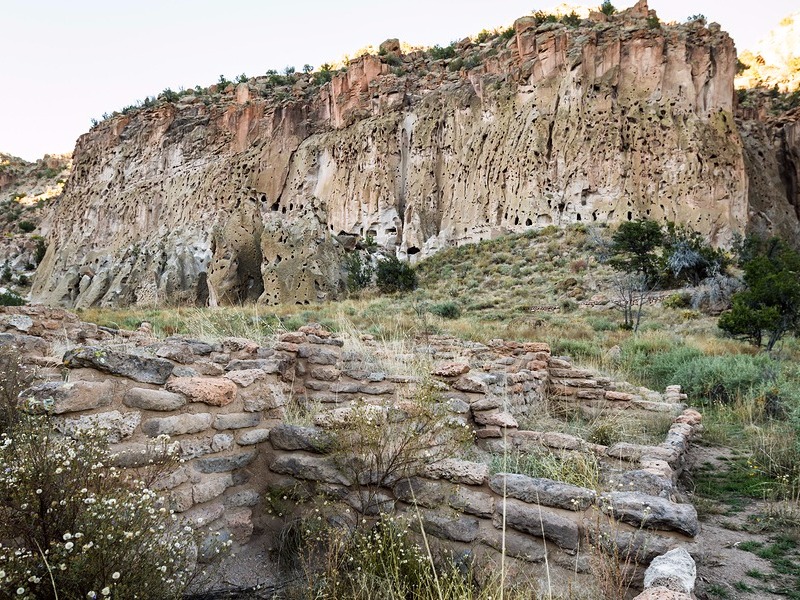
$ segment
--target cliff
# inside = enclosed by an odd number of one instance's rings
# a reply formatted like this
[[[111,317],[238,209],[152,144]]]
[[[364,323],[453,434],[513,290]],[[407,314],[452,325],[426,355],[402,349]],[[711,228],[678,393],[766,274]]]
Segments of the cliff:
[[[548,224],[609,223],[643,217],[686,223],[720,245],[748,227],[752,205],[745,150],[734,116],[736,52],[731,38],[714,24],[662,25],[644,2],[611,18],[595,13],[575,26],[521,18],[508,33],[458,43],[452,52],[401,52],[395,40],[382,45],[381,55],[356,58],[344,71],[260,77],[237,85],[215,86],[108,119],[80,138],[74,151],[74,170],[49,222],[43,225],[49,248],[34,281],[33,298],[44,303],[77,306],[157,303],[307,302],[331,298],[342,292],[341,260],[350,235],[370,236],[389,251],[417,260],[443,247]]]

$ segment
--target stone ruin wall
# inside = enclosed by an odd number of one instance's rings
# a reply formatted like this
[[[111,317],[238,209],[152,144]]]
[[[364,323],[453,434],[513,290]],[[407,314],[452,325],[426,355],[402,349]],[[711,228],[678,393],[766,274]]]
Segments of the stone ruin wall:
[[[93,425],[105,428],[120,466],[137,468],[152,459],[165,435],[185,462],[160,484],[173,506],[193,527],[205,527],[244,545],[275,529],[275,517],[267,512],[267,498],[282,490],[302,488],[306,494],[324,493],[368,514],[376,507],[363,505],[323,443],[326,420],[357,400],[391,403],[413,395],[419,380],[364,370],[363,358],[344,348],[343,341],[314,325],[284,334],[270,348],[236,337],[213,344],[176,337],[161,341],[141,332],[112,331],[89,324],[62,310],[37,307],[7,308],[0,309],[0,344],[18,346],[28,364],[37,366],[39,382],[20,396],[48,405],[59,430],[67,433]],[[474,550],[497,558],[501,542],[502,513],[505,507],[507,555],[531,564],[547,560],[571,569],[589,569],[582,549],[594,532],[601,512],[611,513],[623,523],[612,532],[621,549],[635,548],[637,560],[645,563],[673,547],[693,545],[699,528],[695,507],[680,500],[676,485],[690,441],[700,427],[700,415],[682,404],[686,398],[674,387],[662,395],[596,377],[551,354],[547,345],[497,341],[485,345],[438,337],[430,340],[436,367],[432,374],[448,412],[474,429],[481,449],[563,452],[581,450],[594,453],[599,462],[615,466],[619,483],[602,492],[524,475],[492,476],[486,464],[449,457],[423,466],[416,476],[393,482],[378,494],[379,506],[415,516],[418,509],[426,532],[450,549]],[[654,447],[619,442],[607,448],[563,433],[521,429],[517,421],[542,411],[546,401],[562,401],[590,410],[663,411],[676,415],[664,442]],[[314,426],[295,426],[284,421],[290,401],[323,407]],[[82,344],[67,352],[63,360],[50,356],[53,343]]]

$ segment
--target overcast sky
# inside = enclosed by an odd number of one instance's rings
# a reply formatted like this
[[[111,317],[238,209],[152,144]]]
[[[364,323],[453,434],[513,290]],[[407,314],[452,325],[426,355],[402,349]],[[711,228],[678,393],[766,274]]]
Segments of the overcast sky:
[[[169,88],[214,84],[221,73],[231,78],[243,72],[252,77],[269,69],[331,62],[362,47],[394,36],[416,45],[444,44],[488,28],[511,24],[516,17],[560,3],[552,0],[408,0],[393,2],[377,0],[137,0],[0,0],[0,150],[32,161],[46,153],[71,151],[78,136],[89,129],[91,120]],[[649,0],[663,21],[680,20],[699,12],[732,34],[740,51],[752,45],[787,14],[800,9],[800,0]],[[633,5],[635,0],[616,0],[618,10]]]

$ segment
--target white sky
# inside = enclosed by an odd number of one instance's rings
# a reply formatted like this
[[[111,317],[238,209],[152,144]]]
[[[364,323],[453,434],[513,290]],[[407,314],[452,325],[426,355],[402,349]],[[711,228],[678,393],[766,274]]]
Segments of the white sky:
[[[78,136],[90,128],[90,120],[171,87],[175,89],[214,84],[222,73],[230,79],[243,72],[250,76],[262,74],[268,69],[332,62],[362,47],[392,37],[417,45],[447,44],[484,29],[511,24],[515,18],[560,3],[553,0],[408,0],[396,2],[377,0],[132,0],[0,0],[0,150],[32,161],[46,153],[71,151]],[[690,15],[702,12],[710,21],[718,21],[732,35],[740,51],[753,45],[790,12],[800,10],[800,0],[649,0],[663,21],[684,20]],[[636,0],[616,0],[617,9],[632,6]]]

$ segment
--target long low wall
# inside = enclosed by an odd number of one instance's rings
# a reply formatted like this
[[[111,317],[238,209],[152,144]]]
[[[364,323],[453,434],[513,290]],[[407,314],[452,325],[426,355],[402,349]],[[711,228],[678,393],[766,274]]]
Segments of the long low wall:
[[[48,409],[62,433],[89,427],[104,428],[120,465],[133,468],[157,459],[165,446],[178,452],[184,463],[160,483],[175,508],[194,526],[222,532],[241,545],[270,527],[269,500],[282,490],[302,488],[304,494],[324,493],[363,513],[389,508],[419,516],[428,534],[454,547],[478,545],[490,554],[499,551],[504,525],[506,554],[533,562],[561,556],[565,563],[613,521],[616,543],[643,563],[673,547],[690,542],[698,532],[697,514],[691,504],[677,502],[676,484],[690,440],[700,425],[700,414],[682,408],[679,390],[669,389],[665,396],[617,391],[621,386],[573,368],[565,359],[551,357],[547,345],[496,341],[481,346],[443,337],[426,340],[434,363],[429,374],[401,375],[373,370],[364,355],[380,349],[367,338],[358,352],[348,348],[343,341],[314,324],[283,335],[269,348],[238,337],[211,343],[177,337],[157,341],[147,332],[114,332],[81,322],[72,314],[56,309],[21,307],[0,310],[0,343],[19,346],[27,362],[37,366],[39,382],[21,395],[23,402]],[[356,406],[394,407],[415,399],[423,385],[435,392],[436,404],[446,418],[474,430],[477,446],[469,453],[479,457],[510,451],[590,452],[622,473],[615,485],[598,490],[514,474],[491,474],[485,461],[435,456],[426,457],[414,474],[370,487],[348,475],[327,440],[336,434],[336,419]],[[598,404],[599,399],[618,409],[673,412],[677,415],[664,442],[654,447],[623,443],[603,447],[562,433],[521,429],[518,421],[532,422],[554,396],[565,402]],[[293,425],[302,411],[311,420],[316,412],[316,424]],[[50,355],[58,344],[72,346],[61,359]]]

